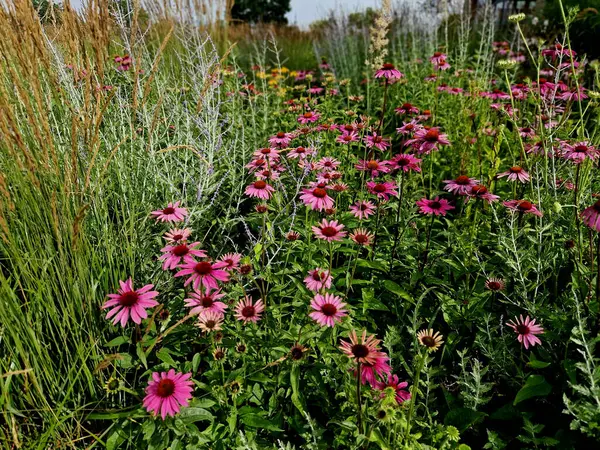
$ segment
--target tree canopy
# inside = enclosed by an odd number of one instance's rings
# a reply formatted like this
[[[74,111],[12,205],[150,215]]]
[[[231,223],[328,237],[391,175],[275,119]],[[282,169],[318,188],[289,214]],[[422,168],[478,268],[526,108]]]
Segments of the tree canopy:
[[[232,19],[252,23],[262,22],[269,23],[287,23],[287,19],[285,16],[291,9],[290,0],[236,0],[231,11],[231,15]]]

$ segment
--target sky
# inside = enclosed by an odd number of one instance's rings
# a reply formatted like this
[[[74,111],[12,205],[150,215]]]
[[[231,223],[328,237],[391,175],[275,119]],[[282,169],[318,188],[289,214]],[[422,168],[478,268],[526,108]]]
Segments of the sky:
[[[291,0],[292,11],[287,16],[289,23],[293,24],[295,23],[301,27],[306,27],[313,21],[326,17],[331,9],[342,9],[348,12],[352,12],[356,10],[362,10],[368,7],[375,7],[380,5],[380,0]]]

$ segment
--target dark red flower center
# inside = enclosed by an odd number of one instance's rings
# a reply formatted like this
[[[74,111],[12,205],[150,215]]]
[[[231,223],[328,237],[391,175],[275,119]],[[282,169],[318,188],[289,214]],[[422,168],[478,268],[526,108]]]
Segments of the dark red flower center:
[[[597,213],[600,213],[600,200],[599,200],[595,202],[593,206],[592,206]]]
[[[303,117],[306,118],[311,118],[313,117],[313,113],[311,112],[307,112],[303,114]]]
[[[205,327],[209,329],[213,329],[216,325],[216,321],[211,319],[204,321],[204,323]]]
[[[373,139],[373,142],[376,143],[381,143],[383,138],[379,136],[375,136]]]
[[[320,282],[325,279],[325,273],[321,272],[315,271],[312,277],[314,281],[318,281]]]
[[[163,214],[167,215],[174,214],[175,212],[175,208],[171,207],[168,207],[162,210]]]
[[[524,211],[528,211],[532,209],[533,205],[531,202],[525,200],[521,200],[516,205],[518,210],[524,212]]]
[[[415,126],[413,125],[415,124],[407,124],[405,127],[405,129],[409,131],[413,130]]]
[[[241,315],[246,318],[250,318],[255,316],[255,307],[251,305],[248,305],[243,308],[241,312]]]
[[[333,316],[337,313],[337,309],[336,306],[330,303],[326,303],[321,307],[321,311],[325,316],[329,317]]]
[[[435,57],[439,57],[443,54],[440,52],[436,52],[432,55]]]
[[[367,210],[368,209],[368,205],[363,203],[361,203],[359,207],[360,210],[363,211]]]
[[[512,173],[520,173],[524,170],[519,166],[514,166],[509,169],[509,171]]]
[[[334,227],[328,226],[321,228],[321,233],[326,237],[332,237],[336,235],[337,234],[337,230]]]
[[[441,209],[442,204],[438,201],[432,201],[429,203],[429,207],[436,210]]]
[[[182,244],[178,245],[172,249],[172,254],[178,257],[181,257],[189,253],[189,249],[187,245],[185,244]]]
[[[174,234],[172,237],[172,238],[174,241],[178,241],[182,239],[183,237],[183,235],[181,234]]]
[[[588,149],[588,147],[584,145],[578,145],[574,147],[574,151],[578,153],[587,153]]]
[[[364,234],[356,234],[354,237],[355,241],[360,244],[364,244],[368,242],[368,236]]]
[[[434,347],[436,346],[436,342],[434,338],[431,336],[423,336],[421,340],[422,344],[427,347]]]
[[[212,266],[210,262],[204,261],[202,261],[197,263],[194,267],[194,272],[199,275],[208,275],[212,270]]]
[[[254,188],[259,189],[265,189],[267,185],[267,183],[266,182],[262,180],[259,180],[254,182]]]
[[[214,303],[214,301],[212,297],[210,296],[204,296],[201,300],[200,302],[201,304],[204,308],[208,308],[212,306]]]
[[[382,67],[383,70],[394,70],[395,68],[395,66],[393,64],[389,63],[384,63]]]
[[[262,148],[260,151],[261,153],[266,155],[271,153],[272,150],[269,148]]]
[[[125,292],[120,296],[119,301],[120,305],[124,306],[125,307],[129,307],[134,305],[138,302],[139,296],[136,291],[127,291],[129,292]]]
[[[396,165],[401,167],[409,165],[410,163],[407,157],[401,157],[396,160]]]
[[[465,175],[461,175],[455,179],[455,183],[461,185],[469,185],[470,183],[470,179],[469,177]]]
[[[299,147],[296,149],[296,153],[300,153],[301,154],[305,153],[306,149],[303,147]]]
[[[401,108],[405,110],[409,110],[413,108],[412,104],[408,103],[404,103]]]
[[[281,138],[280,139],[285,137],[285,133],[283,132],[278,132],[276,135],[277,138]]]
[[[377,193],[383,193],[387,190],[385,185],[381,184],[377,184],[373,187],[373,191]]]
[[[428,130],[424,137],[424,140],[428,142],[437,142],[439,139],[440,134],[438,130],[434,128]]]
[[[352,140],[353,139],[351,135],[344,135],[343,137],[343,141],[344,140],[348,142]]]
[[[367,169],[371,170],[375,170],[379,167],[379,163],[377,161],[373,160],[372,160],[368,162],[366,166],[367,166]]]
[[[327,193],[325,189],[321,188],[315,188],[312,193],[314,197],[321,198],[325,198],[327,195]]]
[[[524,335],[529,334],[530,329],[529,328],[529,327],[523,324],[520,324],[516,326],[516,330],[519,334]]]
[[[529,133],[533,130],[529,127],[524,127],[522,130],[522,132],[527,133]]]
[[[472,188],[472,194],[478,196],[485,195],[488,191],[487,187],[486,187],[482,185],[477,185]]]
[[[175,388],[175,382],[170,379],[161,379],[158,383],[158,385],[156,390],[156,394],[160,397],[164,398],[169,397],[174,394]]]
[[[487,284],[488,289],[492,290],[493,291],[497,291],[501,290],[501,283],[497,281],[489,281]]]
[[[362,344],[356,344],[352,346],[351,350],[353,355],[357,358],[364,358],[369,355],[370,352],[368,347]]]

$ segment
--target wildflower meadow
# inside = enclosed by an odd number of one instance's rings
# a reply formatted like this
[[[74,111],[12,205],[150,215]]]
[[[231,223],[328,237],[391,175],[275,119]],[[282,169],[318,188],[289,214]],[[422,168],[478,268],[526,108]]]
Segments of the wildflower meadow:
[[[0,2],[0,443],[6,449],[382,449],[591,449],[600,446],[600,139],[600,62],[575,42],[596,12],[556,0],[557,21],[553,29],[540,8],[506,12],[490,1],[445,2],[445,8],[385,0],[367,14],[338,11],[309,31],[264,24],[235,24],[229,15],[233,2],[89,1],[77,9],[66,2]]]

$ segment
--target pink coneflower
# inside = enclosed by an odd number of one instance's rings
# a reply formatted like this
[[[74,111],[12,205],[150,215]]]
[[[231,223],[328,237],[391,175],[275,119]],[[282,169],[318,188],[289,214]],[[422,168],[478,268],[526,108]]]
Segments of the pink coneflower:
[[[267,159],[271,163],[277,162],[280,158],[279,152],[281,151],[274,148],[266,147],[258,150],[253,153],[253,157],[256,158]]]
[[[295,241],[301,238],[300,234],[298,232],[291,230],[293,231],[289,231],[286,235],[286,239],[289,241]]]
[[[381,151],[384,151],[391,145],[388,138],[384,138],[380,136],[374,131],[373,134],[369,134],[364,137],[365,144],[369,149],[374,147]]]
[[[536,206],[532,203],[526,200],[512,200],[508,201],[504,201],[503,204],[504,206],[513,211],[518,212],[522,214],[526,213],[535,215],[539,217],[543,217],[543,213],[538,210]]]
[[[164,238],[167,242],[174,244],[179,243],[186,242],[190,236],[192,232],[192,230],[188,228],[180,229],[174,228],[165,233]]]
[[[340,350],[356,363],[374,365],[381,356],[379,349],[380,340],[376,339],[374,335],[367,336],[366,330],[363,330],[360,341],[355,330],[352,330],[349,335],[350,342],[341,340]]]
[[[312,226],[312,229],[316,237],[316,238],[325,240],[329,242],[336,241],[340,241],[345,235],[346,237],[347,232],[343,231],[345,225],[341,224],[334,220],[330,221],[323,219],[321,223],[317,226]]]
[[[468,194],[467,200],[470,198],[486,200],[489,204],[490,203],[497,201],[500,197],[489,192],[486,186],[479,184],[472,187]]]
[[[331,185],[331,189],[335,191],[336,192],[344,192],[348,190],[349,188],[349,186],[345,183],[341,182],[337,182],[337,183]]]
[[[404,135],[409,135],[423,128],[417,121],[414,120],[408,123],[404,122],[403,121],[403,126],[399,128],[396,129],[397,133]]]
[[[227,264],[224,268],[231,271],[239,269],[239,264],[242,258],[242,255],[238,253],[228,253],[219,257],[217,261],[223,262]]]
[[[371,201],[367,201],[359,200],[354,204],[350,206],[350,210],[353,215],[357,218],[361,220],[366,219],[370,216],[374,214],[376,207]]]
[[[401,72],[396,69],[394,65],[390,63],[385,63],[380,69],[376,71],[374,77],[377,78],[383,78],[389,81],[395,81],[405,76]]]
[[[116,294],[108,294],[109,300],[103,304],[102,309],[112,308],[106,316],[107,320],[114,316],[113,323],[115,325],[119,322],[124,328],[130,316],[134,323],[140,324],[142,319],[147,318],[146,308],[150,308],[159,305],[154,299],[160,293],[151,290],[155,285],[148,284],[137,290],[133,289],[132,279],[130,278],[126,281],[119,281],[120,287]]]
[[[262,299],[260,299],[253,303],[252,299],[246,296],[245,299],[240,300],[236,306],[235,311],[235,316],[237,320],[247,323],[252,322],[256,323],[261,319],[261,315],[265,308]]]
[[[445,216],[448,211],[455,209],[454,207],[449,204],[448,200],[436,197],[432,200],[425,198],[423,198],[415,203],[419,206],[419,211],[423,214],[429,215],[433,214],[437,216],[441,215]]]
[[[395,109],[396,114],[406,115],[419,114],[419,109],[409,103],[405,103],[399,107]]]
[[[297,121],[302,124],[314,123],[315,122],[319,120],[320,116],[320,114],[309,111],[303,114],[297,118]]]
[[[388,363],[389,358],[385,352],[377,351],[373,354],[375,361],[372,363],[366,362],[361,365],[361,380],[362,384],[368,383],[375,388],[378,382],[377,377],[378,376],[382,378],[386,375],[391,375],[391,368]]]
[[[523,127],[519,129],[519,133],[522,138],[534,138],[535,136],[535,130],[530,127]]]
[[[360,160],[355,166],[356,169],[360,171],[369,171],[372,178],[378,177],[382,173],[388,173],[390,170],[389,166],[391,162],[387,161],[381,161],[373,159],[368,161],[364,160]]]
[[[506,177],[510,181],[519,181],[522,183],[527,183],[530,179],[529,173],[525,171],[522,167],[518,166],[512,166],[509,170],[504,172],[497,175],[498,178]]]
[[[184,284],[186,286],[193,282],[193,288],[196,289],[203,284],[207,289],[218,289],[218,281],[226,282],[229,281],[229,274],[226,270],[222,270],[222,268],[227,266],[227,263],[221,262],[212,263],[208,261],[202,261],[198,262],[192,260],[181,265],[181,270],[175,274],[175,277],[180,277],[189,275],[189,277]]]
[[[445,60],[447,59],[439,59],[439,62],[436,64],[434,64],[434,70],[440,71],[444,71],[449,69],[451,68],[450,64]]]
[[[411,172],[409,171],[421,172],[420,164],[422,160],[410,154],[398,154],[392,158],[391,162],[390,162],[394,170],[401,170],[404,172]]]
[[[543,328],[535,324],[536,320],[531,318],[528,315],[524,320],[521,314],[519,318],[515,317],[514,321],[510,321],[505,324],[509,326],[518,334],[517,338],[519,342],[523,344],[526,350],[530,346],[534,346],[541,343],[540,339],[536,335],[542,334],[544,332]]]
[[[168,203],[167,207],[161,210],[157,210],[150,213],[157,221],[166,222],[178,222],[183,221],[188,214],[187,210],[185,208],[179,207],[180,201],[173,203]]]
[[[195,290],[189,294],[191,296],[185,299],[185,307],[191,307],[190,313],[195,314],[207,311],[212,311],[223,315],[228,307],[225,303],[218,301],[218,300],[226,296],[219,291],[221,290],[213,290],[207,287],[204,291],[200,290]]]
[[[581,214],[581,218],[586,225],[592,229],[597,230],[595,231],[600,232],[600,199],[591,206],[583,210]]]
[[[356,131],[353,131],[349,132],[344,132],[336,138],[336,142],[344,144],[349,144],[353,142],[357,142],[359,140],[359,136],[357,132]]]
[[[323,210],[333,208],[334,202],[332,198],[328,195],[326,189],[318,187],[307,189],[302,189],[302,193],[299,198],[304,202],[304,204],[313,210]]]
[[[600,155],[597,149],[589,144],[589,142],[583,141],[573,144],[563,144],[562,154],[565,159],[573,161],[575,164],[579,164],[585,161],[586,157],[593,161]]]
[[[424,81],[429,82],[435,82],[437,80],[438,76],[434,74],[430,74],[424,78]]]
[[[350,237],[353,241],[359,245],[364,246],[368,246],[372,244],[374,238],[373,234],[366,230],[362,228],[358,228],[351,233]]]
[[[287,157],[291,159],[304,159],[316,153],[316,150],[312,148],[308,148],[300,146],[290,150],[287,154]]]
[[[485,285],[486,289],[490,290],[495,292],[504,290],[505,288],[505,283],[503,279],[497,278],[492,277],[486,280]]]
[[[331,171],[335,170],[341,163],[341,162],[334,158],[330,157],[322,157],[316,164],[316,168],[320,170]]]
[[[395,398],[398,404],[411,399],[411,393],[407,390],[408,384],[407,382],[399,382],[399,378],[397,375],[393,375],[389,374],[386,382],[381,381],[377,383],[375,387],[378,390],[383,391],[387,388],[393,388],[395,392]],[[382,392],[381,398],[385,397],[385,393]]]
[[[416,149],[419,154],[428,154],[432,151],[437,149],[438,145],[451,145],[447,135],[440,133],[439,128],[435,127],[427,129],[423,128],[416,131],[414,135],[414,138],[406,142],[406,145],[409,145]]]
[[[382,198],[387,201],[389,200],[389,196],[399,196],[396,190],[396,183],[393,181],[389,181],[381,183],[377,183],[372,181],[366,183],[368,191],[372,194],[377,195],[377,197]]]
[[[335,179],[339,179],[342,177],[342,173],[337,171],[324,171],[317,174],[317,183],[322,183],[326,184]],[[329,189],[332,187],[328,186],[326,187]]]
[[[347,316],[347,310],[344,309],[347,303],[343,303],[339,297],[332,294],[326,293],[325,295],[317,294],[311,302],[311,307],[314,311],[309,314],[310,317],[322,326],[334,327],[336,323],[341,322],[342,317]]]
[[[447,57],[448,56],[441,52],[434,52],[434,53],[429,59],[429,60],[432,64],[437,65],[441,64],[446,61]]]
[[[148,412],[152,413],[156,416],[160,412],[162,418],[164,421],[167,415],[172,417],[179,412],[182,406],[184,407],[188,406],[188,402],[192,398],[193,382],[189,380],[192,374],[176,373],[172,368],[167,372],[154,372],[145,391],[146,395],[143,401],[143,405]]]
[[[263,180],[257,180],[251,184],[246,187],[245,194],[249,196],[262,199],[267,200],[271,197],[275,189]]]
[[[168,245],[161,249],[162,254],[158,259],[164,262],[162,266],[163,270],[173,270],[181,263],[195,256],[196,257],[203,258],[207,256],[206,251],[194,248],[200,245],[200,242],[195,242],[187,245],[184,241],[175,245]]]
[[[279,148],[283,148],[288,147],[290,142],[295,136],[291,133],[282,132],[278,132],[277,134],[273,136],[268,139],[268,143]]]
[[[469,177],[465,175],[461,175],[453,180],[444,180],[445,185],[444,190],[448,191],[454,194],[463,196],[468,195],[471,189],[479,183],[479,180]]]
[[[320,268],[317,268],[308,272],[308,276],[303,280],[307,288],[315,293],[320,291],[323,289],[330,289],[332,282],[332,278],[328,271],[326,271]]]
[[[212,310],[204,310],[199,314],[197,323],[196,324],[203,332],[209,333],[213,331],[217,331],[222,329],[222,327],[224,316],[223,314]]]

